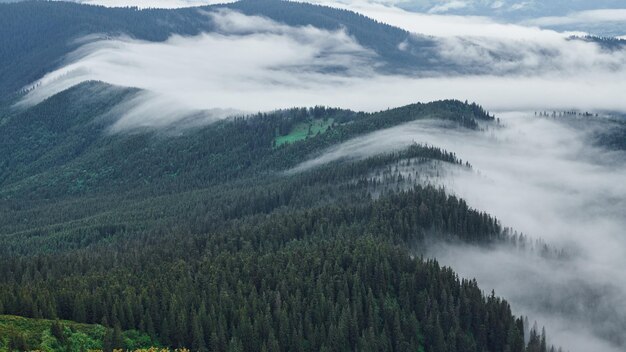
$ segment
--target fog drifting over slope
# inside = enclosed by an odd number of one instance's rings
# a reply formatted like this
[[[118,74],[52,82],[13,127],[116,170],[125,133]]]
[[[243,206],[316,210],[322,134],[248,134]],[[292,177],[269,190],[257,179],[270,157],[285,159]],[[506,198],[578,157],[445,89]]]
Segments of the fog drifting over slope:
[[[482,289],[488,291],[494,289],[511,303],[515,313],[526,315],[547,327],[550,342],[573,351],[621,351],[626,345],[626,274],[623,270],[626,262],[626,154],[619,152],[611,152],[591,146],[588,135],[593,131],[607,126],[590,124],[581,129],[547,118],[535,118],[533,113],[497,114],[503,121],[504,127],[481,132],[445,128],[440,122],[420,121],[381,131],[349,141],[299,166],[296,170],[301,170],[345,157],[361,158],[406,147],[414,142],[434,145],[456,153],[459,158],[472,164],[474,171],[468,171],[464,168],[450,167],[438,183],[467,201],[469,205],[496,216],[503,224],[532,237],[543,239],[556,248],[565,248],[570,255],[569,260],[544,259],[537,254],[505,246],[488,249],[460,245],[438,244],[429,249],[428,255],[453,268],[463,277],[476,277]]]
[[[67,57],[65,65],[34,84],[36,88],[29,93],[22,103],[27,105],[35,104],[56,93],[86,80],[97,80],[116,85],[141,88],[148,91],[124,117],[119,126],[162,126],[178,121],[186,115],[206,109],[207,121],[227,116],[213,111],[264,111],[293,106],[324,105],[371,111],[422,101],[453,98],[478,102],[490,109],[519,110],[565,109],[626,111],[626,101],[622,92],[626,91],[626,51],[604,51],[595,44],[569,40],[559,33],[509,25],[507,31],[473,22],[471,28],[483,28],[470,38],[447,34],[440,38],[438,47],[440,60],[467,67],[483,74],[463,75],[440,72],[411,75],[390,75],[378,70],[382,62],[373,51],[360,45],[343,30],[328,31],[310,27],[291,27],[263,18],[225,10],[207,14],[218,27],[218,32],[191,37],[174,36],[163,43],[146,42],[127,38],[106,39],[89,42]],[[166,100],[172,103],[143,115],[134,113]],[[486,37],[488,32],[500,34]]]
[[[124,38],[89,42],[67,58],[65,66],[41,79],[22,103],[33,104],[85,80],[99,80],[116,85],[142,88],[145,92],[116,109],[123,116],[113,127],[114,132],[140,127],[162,127],[180,123],[192,113],[204,113],[206,121],[229,116],[231,110],[255,112],[295,106],[324,105],[371,111],[422,101],[452,98],[475,101],[492,110],[612,110],[626,113],[626,52],[604,52],[595,44],[567,40],[564,34],[533,28],[495,23],[484,18],[412,14],[396,8],[366,3],[359,11],[411,31],[430,34],[439,37],[441,58],[486,69],[484,75],[452,75],[443,73],[428,77],[389,75],[378,72],[379,59],[373,51],[363,47],[342,30],[326,31],[310,27],[290,27],[263,18],[247,16],[228,11],[210,14],[222,31],[188,38],[176,36],[160,44]],[[473,165],[477,173],[451,169],[443,184],[476,208],[497,216],[505,225],[574,252],[571,261],[558,263],[506,248],[488,250],[446,245],[432,248],[430,253],[465,277],[477,277],[483,289],[496,288],[496,292],[512,302],[515,313],[528,315],[547,326],[551,342],[574,351],[623,351],[626,327],[626,275],[621,268],[626,267],[626,171],[624,155],[590,147],[585,133],[561,123],[514,113],[499,115],[506,125],[502,130],[483,132],[451,131],[429,123],[420,122],[382,131],[345,144],[302,167],[308,167],[346,155],[365,156],[405,146],[415,141],[427,143],[456,153]]]

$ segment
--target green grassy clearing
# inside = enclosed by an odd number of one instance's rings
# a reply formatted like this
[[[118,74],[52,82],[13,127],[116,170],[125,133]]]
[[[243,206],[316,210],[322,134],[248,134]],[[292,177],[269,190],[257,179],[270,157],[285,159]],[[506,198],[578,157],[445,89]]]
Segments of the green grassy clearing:
[[[84,324],[63,320],[58,321],[62,331],[61,338],[55,337],[52,331],[53,320],[27,318],[9,315],[0,315],[0,352],[15,350],[22,351],[38,350],[43,351],[75,351],[98,350],[102,349],[107,330],[104,326],[97,324]],[[146,334],[135,331],[124,331],[121,337],[127,348],[132,349],[143,348],[154,345]]]
[[[276,137],[275,142],[276,148],[284,144],[288,144],[303,140],[309,137],[315,136],[319,133],[325,133],[330,127],[333,123],[335,119],[329,118],[327,119],[315,119],[308,122],[300,123],[296,125],[289,134],[282,136]]]

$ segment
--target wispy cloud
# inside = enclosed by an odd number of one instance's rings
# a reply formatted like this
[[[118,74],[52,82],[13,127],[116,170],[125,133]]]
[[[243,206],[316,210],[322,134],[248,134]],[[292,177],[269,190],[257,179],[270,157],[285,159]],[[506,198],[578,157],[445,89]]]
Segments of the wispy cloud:
[[[596,44],[567,39],[568,34],[522,26],[496,23],[486,18],[415,14],[377,3],[349,3],[349,7],[377,19],[415,32],[436,36],[441,60],[477,69],[483,74],[461,75],[443,72],[429,78],[384,74],[377,71],[380,57],[360,44],[344,30],[328,31],[310,27],[291,27],[265,18],[226,11],[207,14],[220,30],[193,37],[174,36],[162,44],[125,38],[89,41],[69,56],[63,67],[45,76],[20,104],[35,104],[52,95],[86,80],[99,80],[115,85],[141,88],[143,92],[111,111],[121,117],[111,128],[114,133],[145,127],[156,128],[204,123],[228,116],[235,110],[255,112],[295,106],[325,105],[372,111],[423,101],[453,98],[478,102],[491,110],[612,110],[626,113],[626,51],[605,52]],[[307,168],[348,155],[361,157],[421,142],[448,149],[473,164],[480,173],[453,172],[444,181],[449,190],[462,196],[473,206],[498,216],[504,224],[564,247],[576,248],[577,258],[558,267],[537,257],[502,249],[486,252],[479,248],[435,247],[432,253],[467,277],[477,277],[485,289],[492,287],[512,301],[516,311],[537,317],[550,326],[557,343],[574,350],[613,351],[621,349],[608,342],[626,338],[626,305],[622,293],[626,291],[626,278],[621,270],[626,265],[625,214],[626,199],[624,157],[591,147],[584,132],[567,124],[515,114],[504,114],[505,127],[497,131],[477,132],[443,129],[436,124],[420,122],[381,131],[347,143],[300,167]],[[520,289],[520,281],[532,280],[528,290]]]
[[[576,12],[571,13],[565,16],[558,16],[542,17],[526,21],[524,23],[529,25],[544,26],[558,26],[574,24],[593,24],[611,22],[624,23],[626,26],[626,9],[601,9],[597,10],[592,10]]]
[[[622,12],[626,10],[626,4],[617,0],[578,1],[560,0],[540,1],[498,0],[470,0],[456,1],[450,0],[410,1],[344,0],[308,0],[313,2],[360,12],[369,16],[410,30],[437,35],[475,35],[479,33],[485,33],[490,36],[505,36],[509,34],[528,34],[539,28],[554,29],[563,32],[589,33],[608,36],[623,35],[624,21]]]
[[[402,28],[410,32],[442,37],[458,36],[467,37],[492,37],[507,39],[531,39],[545,37],[567,37],[573,34],[581,34],[580,32],[560,33],[531,26],[511,23],[503,23],[484,16],[466,16],[432,13],[411,12],[396,6],[374,1],[363,1],[357,0],[345,2],[330,0],[311,0],[310,2],[318,3],[338,8],[352,10],[379,21]]]
[[[499,113],[502,126],[483,131],[443,128],[441,124],[428,121],[419,121],[377,132],[346,142],[299,166],[298,171],[345,157],[361,158],[402,148],[416,142],[437,146],[456,153],[458,157],[472,164],[473,170],[450,167],[438,183],[467,201],[471,206],[497,216],[502,223],[535,238],[542,238],[558,248],[567,248],[572,255],[566,260],[544,259],[537,254],[506,247],[489,249],[443,244],[431,248],[430,254],[465,277],[476,277],[484,290],[494,290],[511,302],[516,313],[528,315],[548,327],[552,342],[572,351],[620,351],[626,344],[626,297],[626,275],[622,269],[626,264],[626,240],[624,236],[626,205],[626,154],[612,152],[592,146],[589,140],[591,133],[612,127],[608,122],[594,122],[573,118],[569,122],[545,118],[537,118],[531,113]]]
[[[433,7],[427,12],[432,13],[444,13],[449,11],[453,9],[460,9],[464,8],[468,6],[468,1],[462,1],[456,0],[454,1],[450,1]]]
[[[174,36],[164,43],[143,42],[127,38],[97,41],[86,44],[67,58],[67,65],[42,77],[21,104],[35,104],[50,96],[77,84],[89,80],[103,81],[115,85],[141,88],[150,91],[154,97],[164,97],[178,102],[177,108],[193,110],[221,108],[258,111],[296,104],[313,104],[316,97],[327,94],[319,88],[347,85],[357,75],[361,80],[373,74],[375,65],[375,53],[362,47],[342,30],[330,32],[312,27],[289,27],[261,17],[247,16],[231,11],[221,11],[209,14],[218,28],[218,32],[191,37]]]
[[[374,52],[362,46],[343,30],[327,31],[308,26],[292,27],[260,17],[243,15],[233,11],[220,11],[209,14],[219,31],[192,37],[175,36],[162,43],[145,42],[124,38],[88,42],[66,59],[66,65],[42,78],[22,101],[22,105],[35,104],[56,93],[87,80],[97,80],[120,86],[135,87],[148,91],[153,99],[176,102],[175,109],[161,109],[161,116],[157,110],[142,118],[175,123],[187,112],[197,114],[199,110],[226,111],[264,111],[293,106],[310,106],[319,104],[371,111],[422,101],[450,98],[477,101],[491,109],[507,110],[526,109],[552,109],[613,110],[626,112],[626,105],[621,92],[626,91],[626,51],[604,52],[596,44],[579,41],[572,41],[550,31],[535,31],[536,38],[512,35],[511,39],[481,36],[468,38],[446,37],[440,39],[438,49],[441,60],[460,66],[469,67],[483,75],[463,76],[440,72],[438,76],[427,78],[380,74],[377,69],[380,60]],[[208,120],[225,115],[211,113]],[[147,103],[148,98],[135,101]]]

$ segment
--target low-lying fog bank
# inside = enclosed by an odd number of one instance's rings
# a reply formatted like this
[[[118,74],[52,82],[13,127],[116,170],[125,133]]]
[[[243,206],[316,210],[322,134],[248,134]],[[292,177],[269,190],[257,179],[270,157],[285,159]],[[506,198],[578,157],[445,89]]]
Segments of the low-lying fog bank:
[[[547,328],[552,343],[573,351],[621,351],[626,345],[626,272],[622,271],[626,264],[626,156],[621,152],[609,151],[592,145],[590,134],[604,127],[602,123],[585,123],[585,129],[580,128],[580,117],[571,117],[577,123],[570,123],[567,118],[559,119],[535,117],[533,113],[505,113],[496,115],[502,120],[499,127],[492,126],[481,132],[447,127],[438,122],[419,121],[377,132],[347,142],[299,166],[300,170],[345,157],[364,157],[405,147],[414,142],[433,145],[456,153],[459,158],[472,164],[473,170],[451,167],[438,182],[451,192],[465,199],[472,206],[496,216],[506,226],[522,232],[527,236],[543,240],[555,248],[564,248],[569,255],[567,259],[547,259],[540,256],[539,251],[533,252],[503,246],[489,249],[447,244],[435,244],[426,253],[452,268],[464,277],[476,277],[483,290],[494,290],[511,302],[515,313],[528,316]]]

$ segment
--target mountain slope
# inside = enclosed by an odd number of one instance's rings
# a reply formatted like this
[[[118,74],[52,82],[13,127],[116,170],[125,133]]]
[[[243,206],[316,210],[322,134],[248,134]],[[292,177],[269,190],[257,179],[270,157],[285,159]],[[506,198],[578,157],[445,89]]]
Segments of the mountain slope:
[[[202,120],[203,112],[192,113],[180,124],[166,128],[120,126],[123,111],[146,92],[94,82],[81,83],[32,106],[14,103],[23,96],[18,90],[63,63],[66,55],[95,37],[126,36],[145,41],[164,41],[174,34],[189,36],[222,29],[211,18],[228,9],[294,26],[312,26],[331,31],[342,30],[377,55],[376,69],[395,72],[455,69],[438,59],[435,40],[415,36],[348,11],[278,0],[245,0],[238,3],[177,10],[112,9],[56,2],[24,2],[0,5],[0,55],[0,283],[0,315],[0,339],[0,348],[57,350],[146,346],[152,344],[203,351],[492,351],[546,351],[546,341],[514,315],[505,299],[482,293],[475,280],[461,279],[451,270],[423,257],[427,243],[438,241],[484,246],[516,244],[518,240],[494,218],[431,184],[446,172],[471,172],[473,167],[446,150],[416,143],[369,157],[341,157],[331,162],[305,163],[335,152],[340,145],[355,138],[421,121],[453,133],[498,127],[498,122],[480,106],[453,100],[414,104],[372,113],[324,107],[289,109],[212,121]],[[65,319],[63,330],[51,319]],[[62,343],[78,339],[85,344]]]
[[[0,128],[12,141],[3,145],[2,164],[8,166],[2,175],[0,211],[0,313],[74,320],[140,330],[169,347],[186,346],[196,350],[342,350],[437,351],[526,350],[523,321],[513,316],[507,303],[494,295],[484,296],[474,281],[460,280],[451,270],[415,256],[428,238],[475,243],[506,243],[509,238],[496,219],[468,207],[465,202],[433,187],[417,185],[411,180],[434,176],[441,167],[470,168],[448,152],[420,145],[371,158],[341,161],[297,172],[289,171],[303,160],[349,138],[418,119],[447,121],[450,128],[477,128],[494,120],[478,106],[454,101],[418,104],[371,114],[325,108],[295,109],[228,120],[170,135],[152,130],[113,134],[107,128],[116,121],[105,109],[137,92],[88,82],[47,100],[38,106],[12,112]],[[277,147],[276,138],[290,133],[297,125],[318,120],[333,120],[331,129]],[[541,342],[535,331],[529,349]]]
[[[163,41],[172,33],[188,35],[196,34],[207,25],[207,19],[190,10],[182,10],[175,12],[161,10],[139,11],[135,9],[109,8],[51,1],[28,1],[11,4],[0,4],[0,21],[2,28],[0,36],[0,73],[0,96],[11,94],[43,76],[47,72],[60,65],[64,56],[79,46],[81,38],[93,34],[117,35],[125,34],[144,40]]]
[[[38,79],[61,64],[65,55],[76,49],[90,36],[102,37],[123,35],[145,41],[163,41],[174,34],[189,36],[218,30],[207,13],[225,8],[235,10],[251,16],[261,16],[293,26],[312,26],[329,30],[344,29],[362,45],[371,49],[378,54],[386,70],[396,71],[436,69],[436,54],[433,49],[435,42],[431,39],[412,36],[406,31],[380,23],[353,12],[308,4],[287,2],[276,0],[245,0],[233,4],[208,6],[174,10],[122,8],[108,8],[53,1],[30,1],[0,5],[0,93],[0,97],[12,94]],[[404,42],[404,50],[399,48]]]
[[[132,98],[137,90],[117,88],[97,83],[86,83],[61,93],[32,108],[16,111],[15,115],[0,127],[0,133],[8,137],[0,148],[1,155],[0,164],[5,166],[0,174],[0,185],[7,189],[35,186],[40,173],[51,172],[75,173],[83,169],[92,169],[102,176],[93,182],[103,182],[102,187],[111,187],[122,178],[133,188],[138,186],[135,182],[145,183],[137,174],[162,179],[165,174],[174,173],[182,177],[189,177],[207,185],[236,176],[250,175],[294,166],[308,154],[320,151],[324,148],[360,134],[418,119],[433,118],[454,121],[466,127],[476,128],[478,120],[493,120],[477,105],[465,105],[456,101],[445,101],[426,104],[417,104],[378,113],[358,113],[346,110],[321,108],[309,109],[295,109],[217,122],[202,128],[181,130],[178,135],[160,138],[159,130],[113,133],[109,129],[116,117],[108,112],[121,102]],[[335,127],[316,138],[285,148],[274,148],[275,139],[299,123],[310,119],[333,119]],[[53,187],[63,194],[73,193],[66,185],[58,184]],[[108,169],[119,161],[118,155],[124,155],[128,160],[115,169]],[[188,166],[194,163],[201,163],[198,170]],[[234,165],[229,162],[232,158],[239,161]],[[52,180],[61,175],[49,175]],[[219,159],[229,160],[222,164]]]
[[[170,135],[153,130],[124,133],[110,133],[109,128],[116,120],[107,110],[135,94],[135,90],[115,88],[97,83],[86,83],[51,98],[39,105],[16,113],[0,129],[1,134],[8,137],[0,147],[0,165],[4,166],[0,175],[0,206],[5,209],[2,223],[5,233],[21,232],[38,224],[50,226],[59,221],[76,221],[82,217],[96,215],[79,205],[85,201],[98,203],[98,213],[106,203],[112,212],[125,203],[107,203],[104,199],[118,199],[121,193],[131,204],[147,197],[173,196],[198,190],[220,188],[224,184],[265,182],[260,187],[285,181],[284,171],[331,146],[356,136],[418,119],[444,119],[469,128],[477,128],[477,121],[489,121],[493,119],[478,106],[449,101],[414,105],[372,114],[325,108],[295,109],[224,121]],[[331,129],[296,143],[275,147],[277,138],[288,133],[297,124],[313,119],[334,120]],[[414,151],[415,156],[428,155],[438,159],[454,161],[445,154],[424,147]],[[58,214],[61,203],[73,207]]]

